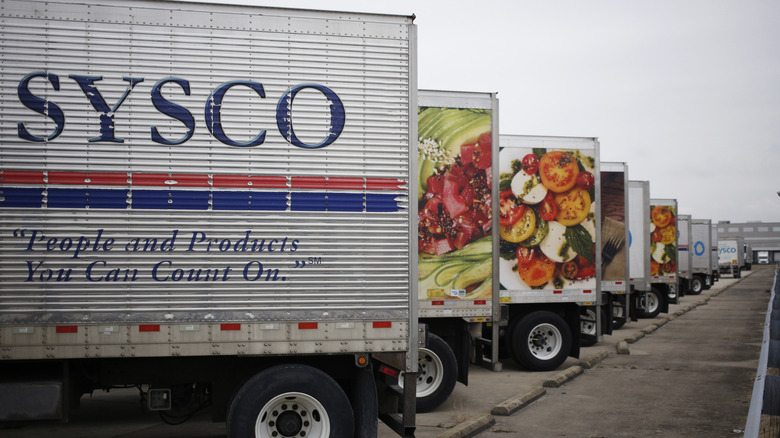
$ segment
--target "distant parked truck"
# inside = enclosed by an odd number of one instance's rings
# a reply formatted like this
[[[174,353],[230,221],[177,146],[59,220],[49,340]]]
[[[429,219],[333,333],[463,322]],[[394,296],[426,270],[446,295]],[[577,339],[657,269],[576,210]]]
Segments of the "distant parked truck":
[[[691,268],[692,264],[691,243],[691,215],[678,215],[677,225],[678,239],[678,265],[677,263],[680,291],[681,296],[689,292],[693,278]]]
[[[711,247],[711,258],[710,256],[711,270],[713,283],[719,281],[720,277],[719,264],[719,251],[718,244],[719,240],[718,233],[718,228],[716,224],[712,224],[711,229],[711,239],[710,243]]]
[[[742,237],[737,237],[735,238],[727,238],[719,239],[718,245],[719,261],[719,269],[721,274],[726,273],[731,274],[733,278],[741,278],[741,268],[744,262],[744,243]]]
[[[767,251],[757,251],[757,263],[760,264],[769,264],[769,252]]]
[[[651,318],[656,316],[661,312],[668,312],[668,305],[678,303],[679,291],[679,278],[677,272],[677,249],[678,241],[676,224],[677,220],[677,199],[650,199],[650,217],[646,219],[650,221],[651,289],[642,307],[638,307],[638,315]]]
[[[742,270],[750,271],[752,267],[754,260],[753,255],[753,251],[751,245],[746,240],[743,245],[744,249],[744,262],[742,265]]]
[[[691,256],[691,268],[692,278],[690,282],[688,293],[695,295],[699,294],[704,290],[709,289],[712,285],[713,281],[712,268],[712,260],[713,254],[711,250],[712,228],[710,219],[692,219],[691,224],[691,245],[689,249]]]
[[[647,299],[647,295],[651,293],[650,272],[650,245],[650,222],[646,219],[650,216],[649,201],[649,181],[628,181],[628,225],[630,233],[629,244],[629,282],[631,290],[630,295],[631,296],[629,314],[632,318],[645,315],[644,306]]]

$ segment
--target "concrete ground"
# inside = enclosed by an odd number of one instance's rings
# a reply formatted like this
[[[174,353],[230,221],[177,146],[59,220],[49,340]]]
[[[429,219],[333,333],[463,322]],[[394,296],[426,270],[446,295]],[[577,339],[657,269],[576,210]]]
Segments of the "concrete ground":
[[[744,273],[742,280],[724,279],[698,296],[684,296],[679,304],[671,306],[669,314],[629,323],[595,346],[583,348],[581,359],[591,359],[589,363],[571,358],[557,371],[548,373],[532,373],[521,370],[511,361],[504,364],[504,372],[494,373],[472,366],[469,388],[459,384],[452,397],[435,412],[418,415],[417,437],[639,437],[651,436],[674,437],[734,437],[742,435],[757,367],[774,269],[761,267]],[[509,415],[489,415],[506,400],[510,406],[541,393],[540,399]],[[388,432],[379,435],[384,438],[394,436]],[[621,346],[627,354],[616,354]],[[561,386],[557,383],[570,379]]]
[[[759,354],[762,332],[774,271],[766,267],[743,273],[743,280],[724,279],[700,295],[683,297],[680,304],[671,306],[670,312],[654,319],[631,322],[595,346],[583,348],[581,359],[570,358],[560,369],[552,372],[534,373],[521,370],[511,359],[503,363],[503,372],[494,372],[475,366],[470,367],[470,386],[457,385],[451,398],[434,412],[417,415],[417,438],[468,437],[541,437],[702,436],[713,437],[740,436],[747,413]],[[222,438],[226,437],[224,424],[209,422],[210,412],[206,411],[180,426],[165,425],[156,414],[142,411],[135,389],[125,389],[83,397],[81,409],[73,412],[69,423],[37,423],[14,429],[0,429],[0,436],[11,438],[57,437],[62,438],[185,438]],[[394,433],[380,423],[380,438],[396,437]],[[519,410],[523,397],[539,399]],[[616,354],[619,345],[629,354]],[[500,415],[501,410],[514,412],[510,415]],[[634,343],[620,343],[628,338]]]

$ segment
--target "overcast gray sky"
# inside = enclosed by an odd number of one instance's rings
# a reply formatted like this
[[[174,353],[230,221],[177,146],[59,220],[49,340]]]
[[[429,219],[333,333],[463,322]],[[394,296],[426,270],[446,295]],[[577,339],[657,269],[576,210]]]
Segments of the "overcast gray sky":
[[[226,2],[302,8],[415,15],[419,38],[418,82],[421,89],[498,92],[499,102],[499,126],[502,134],[599,137],[602,161],[628,162],[630,179],[649,180],[652,198],[678,198],[680,213],[715,221],[780,221],[780,61],[780,0],[531,1],[519,0],[473,2],[408,0],[377,2],[350,0],[273,0],[253,2],[239,0]]]

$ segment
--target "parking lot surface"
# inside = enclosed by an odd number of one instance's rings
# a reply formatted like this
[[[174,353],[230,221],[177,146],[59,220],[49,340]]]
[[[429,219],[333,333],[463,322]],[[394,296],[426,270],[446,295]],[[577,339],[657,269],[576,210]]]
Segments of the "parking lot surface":
[[[495,372],[476,366],[470,367],[470,386],[457,385],[450,399],[434,412],[418,415],[416,437],[421,438],[468,436],[493,437],[539,437],[740,436],[746,417],[761,344],[762,329],[774,273],[768,266],[744,273],[741,280],[725,278],[699,296],[686,296],[657,318],[630,322],[596,345],[583,348],[580,359],[570,358],[560,369],[550,372],[527,372],[510,360],[503,362],[503,372]],[[180,426],[163,424],[158,415],[142,409],[136,389],[129,388],[83,397],[80,409],[72,413],[69,423],[38,423],[0,430],[0,436],[11,438],[55,437],[60,438],[226,438],[224,424],[210,422],[210,411],[205,410]],[[537,400],[509,415],[491,415],[495,407],[539,392],[543,393]],[[396,437],[390,429],[380,424],[379,438]],[[556,388],[549,385],[560,379],[566,380]],[[624,354],[617,354],[618,347],[624,348]]]

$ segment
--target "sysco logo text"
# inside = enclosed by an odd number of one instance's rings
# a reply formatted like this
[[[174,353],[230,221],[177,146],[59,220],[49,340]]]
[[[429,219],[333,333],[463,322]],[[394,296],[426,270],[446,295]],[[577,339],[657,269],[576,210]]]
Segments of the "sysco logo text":
[[[719,254],[736,253],[737,251],[737,249],[732,247],[733,248],[719,248]]]
[[[337,94],[327,87],[316,84],[301,84],[286,90],[279,99],[276,105],[276,124],[279,131],[286,140],[297,147],[306,148],[320,148],[332,144],[342,133],[345,123],[345,112],[343,104]],[[329,103],[331,123],[325,137],[321,142],[314,144],[306,144],[296,136],[289,110],[297,94],[304,89],[312,89],[321,92]],[[36,72],[23,77],[18,86],[18,97],[26,107],[52,120],[56,126],[53,131],[45,138],[30,133],[23,122],[18,122],[18,137],[33,142],[43,142],[53,140],[63,132],[66,122],[65,112],[54,102],[34,95],[30,90],[30,82],[36,79],[45,79],[55,91],[60,91],[60,77],[54,73]],[[89,138],[89,142],[110,142],[121,143],[125,140],[115,137],[114,117],[136,85],[144,81],[144,78],[123,77],[128,86],[123,95],[111,107],[105,100],[98,88],[97,83],[102,80],[101,76],[68,75],[68,78],[76,82],[93,107],[100,115],[99,137]],[[233,87],[244,87],[253,91],[261,98],[266,98],[263,85],[257,82],[242,80],[227,82],[214,88],[205,103],[203,110],[204,118],[209,132],[218,140],[226,145],[240,147],[251,147],[261,145],[265,140],[266,130],[262,128],[253,139],[245,142],[239,142],[229,138],[222,127],[223,119],[221,112],[222,103],[226,93]],[[179,87],[185,95],[190,95],[190,84],[188,80],[179,78],[164,78],[155,83],[151,90],[151,102],[159,112],[180,122],[186,127],[187,131],[183,137],[176,139],[164,138],[154,125],[150,130],[151,140],[164,145],[176,145],[184,143],[193,136],[195,128],[195,118],[190,110],[162,96],[162,88],[169,83]]]

